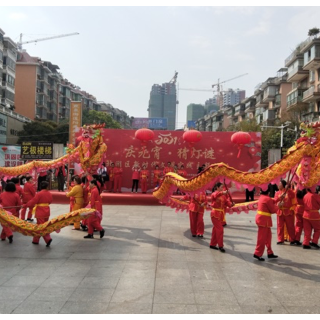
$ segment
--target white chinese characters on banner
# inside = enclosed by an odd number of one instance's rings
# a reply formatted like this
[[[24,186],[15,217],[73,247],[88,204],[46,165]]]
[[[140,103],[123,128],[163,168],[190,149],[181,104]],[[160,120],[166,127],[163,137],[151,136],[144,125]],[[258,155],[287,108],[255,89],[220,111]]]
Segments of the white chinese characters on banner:
[[[12,146],[0,145],[0,167],[13,167],[18,166],[23,164],[23,161],[20,160],[21,147],[19,146]]]

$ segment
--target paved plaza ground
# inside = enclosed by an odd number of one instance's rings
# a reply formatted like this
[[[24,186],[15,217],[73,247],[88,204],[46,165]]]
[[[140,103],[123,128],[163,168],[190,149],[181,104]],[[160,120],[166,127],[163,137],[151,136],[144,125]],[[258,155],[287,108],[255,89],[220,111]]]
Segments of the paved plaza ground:
[[[307,250],[287,244],[282,246],[276,245],[276,228],[272,228],[274,253],[279,255],[279,259],[270,261],[260,262],[252,258],[256,242],[257,230],[255,223],[255,212],[227,215],[228,225],[225,229],[225,254],[209,248],[212,225],[208,211],[205,216],[205,234],[203,239],[192,238],[189,231],[189,219],[186,213],[175,213],[173,209],[163,206],[104,206],[103,224],[106,230],[105,238],[100,239],[97,232],[94,240],[82,238],[87,233],[72,230],[72,226],[62,229],[60,233],[52,233],[53,242],[50,248],[46,248],[42,238],[39,246],[31,244],[32,238],[14,233],[14,243],[0,242],[0,313],[106,313],[159,314],[166,313],[211,314],[268,313],[272,314],[307,313],[320,313],[320,250]],[[69,211],[69,205],[51,205],[52,217]],[[274,226],[276,221],[273,215]]]

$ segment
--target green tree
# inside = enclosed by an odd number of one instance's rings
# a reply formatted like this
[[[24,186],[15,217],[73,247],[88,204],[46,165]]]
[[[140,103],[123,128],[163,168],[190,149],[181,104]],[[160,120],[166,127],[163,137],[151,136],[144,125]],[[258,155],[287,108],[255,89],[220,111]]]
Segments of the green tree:
[[[316,37],[320,32],[320,29],[315,27],[310,29],[309,28],[308,35],[308,36],[312,36]]]
[[[52,121],[44,121],[36,120],[32,122],[24,124],[23,130],[18,132],[19,139],[18,140],[18,144],[20,144],[24,141],[41,141],[57,143],[62,143],[65,145],[68,140],[69,136],[69,124],[58,124]]]
[[[121,129],[120,125],[117,121],[113,120],[111,116],[110,115],[103,112],[101,112],[93,110],[83,110],[82,117],[82,125],[99,124],[105,123],[105,128]]]
[[[24,124],[23,129],[23,130],[18,132],[19,139],[18,140],[18,144],[19,144],[23,141],[42,141],[53,142],[55,131],[56,133],[57,124],[51,121],[42,121],[36,120],[32,122]]]
[[[281,144],[281,129],[272,129],[274,128],[269,129],[267,128],[262,131],[261,143],[262,147],[261,162],[261,168],[266,168],[268,165],[268,151],[271,149],[279,149]],[[296,138],[296,133],[291,131],[288,131],[284,130],[283,133],[283,148],[289,148],[294,145]]]

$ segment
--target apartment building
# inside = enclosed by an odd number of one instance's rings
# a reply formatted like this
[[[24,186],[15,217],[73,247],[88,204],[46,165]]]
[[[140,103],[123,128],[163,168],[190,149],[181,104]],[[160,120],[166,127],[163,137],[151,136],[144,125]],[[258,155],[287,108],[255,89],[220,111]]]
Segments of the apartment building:
[[[287,94],[290,92],[292,84],[287,81],[288,68],[280,68],[277,72],[275,77],[271,77],[256,86],[254,91],[254,95],[243,99],[239,102],[235,104],[226,105],[221,108],[220,112],[214,112],[210,117],[206,116],[202,119],[199,119],[197,127],[201,128],[205,131],[215,131],[225,129],[238,123],[245,120],[256,119],[257,122],[266,125],[273,125],[275,120],[282,117],[287,112],[286,103]]]
[[[4,36],[5,32],[0,28],[0,102],[2,106],[11,110],[15,110],[15,89],[16,67],[17,47],[15,42],[9,38]]]
[[[113,107],[112,105],[101,101],[102,102],[98,102],[101,108],[100,112],[104,112],[108,114],[112,117],[112,119],[118,122],[120,122],[119,123],[123,129],[132,129],[132,123],[133,117],[129,117],[126,112],[123,111]]]
[[[292,84],[291,90],[287,95],[287,110],[295,112],[299,118],[300,121],[319,121],[320,111],[320,37],[308,37],[306,40],[299,44],[292,54],[285,60],[285,64],[288,68],[288,79]]]

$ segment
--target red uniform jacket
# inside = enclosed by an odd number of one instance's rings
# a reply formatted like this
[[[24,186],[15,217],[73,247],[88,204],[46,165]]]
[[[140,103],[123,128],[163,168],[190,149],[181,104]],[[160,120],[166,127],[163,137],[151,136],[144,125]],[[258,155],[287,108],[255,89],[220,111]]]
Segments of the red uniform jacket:
[[[91,189],[90,202],[90,206],[98,211],[102,214],[103,214],[102,209],[102,200],[98,190],[95,186],[94,188]]]
[[[10,212],[14,215],[18,216],[18,215],[20,208],[15,208],[13,207],[21,206],[21,200],[19,196],[16,192],[10,192],[4,191],[4,192],[0,194],[0,203],[4,208],[4,210],[6,210]]]
[[[82,183],[83,191],[84,207],[88,204],[89,200],[89,186],[88,182],[87,184]]]
[[[140,169],[133,169],[132,178],[134,180],[139,180],[140,174]]]
[[[164,175],[169,172],[174,172],[174,169],[171,167],[164,167],[163,172]]]
[[[20,185],[21,184],[15,184],[16,188],[16,192],[21,199],[23,195],[23,190]]]
[[[183,177],[186,178],[187,177],[187,173],[186,170],[178,170],[178,174]]]
[[[231,207],[232,205],[231,201],[221,192],[219,191],[214,191],[211,196],[212,206],[211,217],[214,217],[222,221],[223,221],[225,210],[227,207]]]
[[[271,214],[277,212],[278,208],[275,204],[275,200],[266,195],[260,195],[258,202],[258,211],[255,220],[257,225],[263,227],[272,227],[272,221]]]
[[[205,193],[200,193],[200,195],[196,194],[192,197],[191,197],[188,195],[184,196],[183,200],[188,200],[190,201],[189,206],[189,211],[201,213],[204,213],[204,210],[207,203],[207,198]],[[204,204],[202,207],[201,204]]]
[[[119,167],[115,167],[113,173],[114,171],[114,176],[121,176],[123,172],[123,169]]]
[[[295,208],[295,213],[301,215],[303,215],[304,209],[304,204],[303,199],[298,198],[296,197],[297,204]]]
[[[108,169],[109,177],[109,181],[114,181],[114,169],[116,168],[111,167],[109,168]]]
[[[160,175],[161,171],[159,170],[153,170],[153,181],[154,183],[160,180]]]
[[[140,179],[143,180],[148,180],[149,171],[147,170],[141,170]]]
[[[32,199],[36,194],[36,192],[35,185],[29,182],[26,182],[24,186],[24,188],[22,198],[23,203],[26,203]]]
[[[285,197],[283,200],[280,200],[280,196],[285,192],[285,190],[279,191],[276,192],[274,200],[278,205],[280,201],[284,202],[283,203],[283,207],[281,208],[282,209],[278,208],[277,213],[280,217],[283,213],[284,216],[292,215],[293,214],[293,210],[291,209],[294,204],[295,200],[295,194],[293,190],[289,189],[286,193]]]
[[[37,193],[34,198],[29,201],[27,201],[29,202],[23,206],[26,207],[30,207],[41,204],[48,204],[47,206],[38,206],[36,207],[35,216],[37,218],[49,218],[50,214],[50,208],[49,204],[51,204],[52,202],[52,196],[50,192],[48,190],[44,189]]]
[[[320,220],[320,216],[319,212],[320,206],[320,195],[316,194],[312,194],[311,192],[307,192],[303,199],[304,205],[304,207],[303,218],[311,220]]]

